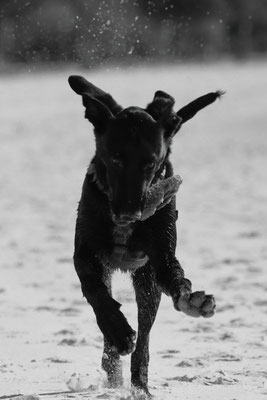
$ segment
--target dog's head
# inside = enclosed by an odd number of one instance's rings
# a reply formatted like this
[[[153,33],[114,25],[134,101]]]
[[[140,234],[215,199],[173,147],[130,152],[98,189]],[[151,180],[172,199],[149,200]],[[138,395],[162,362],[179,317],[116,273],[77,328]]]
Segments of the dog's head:
[[[211,103],[223,93],[219,92],[210,93],[197,99],[181,109],[176,114],[173,110],[174,98],[162,91],[157,91],[152,102],[144,109],[137,107],[131,107],[124,109],[120,106],[116,102],[111,96],[79,76],[71,76],[68,81],[72,89],[82,97],[85,110],[85,117],[93,124],[96,138],[96,154],[95,161],[98,178],[105,187],[111,201],[111,210],[114,222],[123,225],[140,219],[145,195],[147,190],[160,173],[168,156],[172,139],[184,122],[191,118],[201,109]]]

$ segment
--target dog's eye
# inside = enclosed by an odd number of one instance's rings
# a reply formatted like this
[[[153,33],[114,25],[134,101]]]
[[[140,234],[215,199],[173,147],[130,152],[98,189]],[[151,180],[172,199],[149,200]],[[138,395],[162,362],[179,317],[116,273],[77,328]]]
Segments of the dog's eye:
[[[112,158],[111,161],[112,165],[117,168],[123,168],[123,164],[122,160],[121,160],[117,158]]]
[[[147,163],[144,168],[144,170],[148,172],[152,170],[155,166],[155,162],[149,162],[151,163]]]

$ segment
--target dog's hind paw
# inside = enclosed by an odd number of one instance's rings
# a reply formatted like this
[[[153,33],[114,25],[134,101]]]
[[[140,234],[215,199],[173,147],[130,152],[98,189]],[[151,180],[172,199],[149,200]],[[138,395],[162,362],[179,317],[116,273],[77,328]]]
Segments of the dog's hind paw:
[[[140,382],[132,382],[131,393],[133,397],[134,400],[151,400],[155,397],[149,392],[147,385],[145,385]]]
[[[205,318],[209,318],[214,315],[216,310],[216,306],[215,299],[213,295],[208,295],[203,291],[195,291],[197,292],[184,294],[179,297],[178,302],[174,304],[175,308],[190,316],[195,317],[199,317],[201,316]]]

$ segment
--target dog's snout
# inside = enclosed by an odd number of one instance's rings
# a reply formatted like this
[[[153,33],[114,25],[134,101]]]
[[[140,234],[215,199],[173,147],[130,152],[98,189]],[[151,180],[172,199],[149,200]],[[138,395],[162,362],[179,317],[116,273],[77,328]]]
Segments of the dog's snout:
[[[142,215],[141,211],[135,211],[137,212],[127,213],[122,213],[115,215],[113,215],[113,220],[116,224],[121,225],[126,225],[140,220]]]
[[[138,210],[138,211],[131,213],[122,213],[120,216],[121,219],[128,220],[136,221],[141,219],[141,214],[142,216],[141,210]]]

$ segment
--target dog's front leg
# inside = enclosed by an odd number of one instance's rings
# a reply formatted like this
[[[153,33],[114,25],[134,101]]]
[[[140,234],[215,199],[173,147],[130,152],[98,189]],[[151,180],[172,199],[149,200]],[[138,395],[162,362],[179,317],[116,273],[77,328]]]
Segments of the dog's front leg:
[[[135,347],[134,341],[137,334],[133,331],[122,312],[119,309],[121,304],[114,300],[109,293],[107,286],[105,284],[105,280],[103,267],[99,261],[85,244],[78,243],[77,237],[76,239],[76,247],[74,257],[75,268],[80,279],[82,291],[88,302],[93,307],[98,325],[108,343],[121,355],[125,355],[131,353]]]
[[[177,310],[181,311],[190,316],[197,317],[202,316],[207,318],[214,315],[216,306],[213,295],[206,295],[204,291],[191,292],[191,282],[185,278],[183,269],[175,256],[176,244],[176,221],[175,200],[173,199],[171,203],[167,205],[156,213],[152,220],[152,239],[149,256],[155,269],[157,283],[161,286],[164,292],[172,297],[174,306]]]
[[[172,297],[174,306],[179,311],[181,311],[192,317],[199,317],[201,316],[207,318],[212,317],[215,313],[215,300],[213,295],[208,295],[203,291],[191,292],[191,282],[185,278],[183,270],[179,262],[176,258],[174,254],[166,253],[163,250],[162,257],[155,259],[153,263],[155,267],[157,279],[158,283],[166,293]]]

